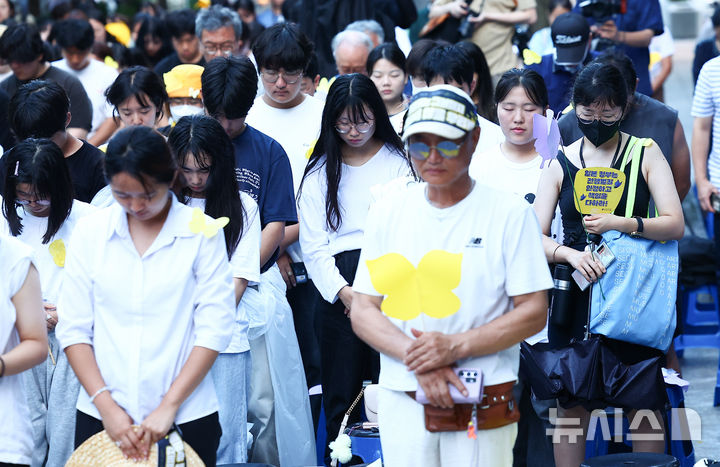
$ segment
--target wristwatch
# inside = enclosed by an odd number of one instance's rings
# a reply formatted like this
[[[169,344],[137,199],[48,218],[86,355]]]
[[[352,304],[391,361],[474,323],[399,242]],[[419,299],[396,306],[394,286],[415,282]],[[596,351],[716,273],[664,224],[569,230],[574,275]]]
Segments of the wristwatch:
[[[637,238],[642,237],[642,235],[644,228],[643,222],[641,217],[639,216],[634,216],[634,219],[636,219],[638,225],[636,230],[630,233],[630,237]]]

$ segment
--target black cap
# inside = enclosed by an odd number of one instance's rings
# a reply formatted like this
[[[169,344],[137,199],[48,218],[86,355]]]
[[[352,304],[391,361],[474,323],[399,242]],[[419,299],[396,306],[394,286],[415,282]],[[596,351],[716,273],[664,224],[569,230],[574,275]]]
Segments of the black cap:
[[[589,38],[590,29],[587,21],[582,15],[570,12],[558,16],[553,23],[551,27],[551,37],[556,50],[555,63],[561,65],[576,65],[581,63],[585,57],[587,50],[587,45]]]

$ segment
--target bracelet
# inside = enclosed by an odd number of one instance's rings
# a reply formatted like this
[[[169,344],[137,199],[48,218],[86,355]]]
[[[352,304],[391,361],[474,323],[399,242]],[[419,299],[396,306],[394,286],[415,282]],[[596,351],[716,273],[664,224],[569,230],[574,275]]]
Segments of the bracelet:
[[[1,364],[0,371],[0,378],[4,376],[5,369],[6,369],[4,360],[1,356],[0,358],[0,366]]]
[[[552,263],[553,263],[557,262],[555,260],[556,253],[559,248],[563,246],[563,245],[558,244],[558,245],[555,249],[552,256]]]
[[[94,400],[102,393],[106,391],[108,391],[111,389],[107,386],[105,386],[101,388],[90,397],[90,403],[93,403],[94,405]]]

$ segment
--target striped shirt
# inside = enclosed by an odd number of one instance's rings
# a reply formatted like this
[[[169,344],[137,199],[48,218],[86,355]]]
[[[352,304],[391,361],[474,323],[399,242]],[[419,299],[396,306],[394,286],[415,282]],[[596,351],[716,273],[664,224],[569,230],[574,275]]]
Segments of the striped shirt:
[[[710,181],[717,187],[720,188],[720,85],[720,56],[705,63],[702,68],[696,84],[695,93],[691,113],[693,117],[713,117],[712,124],[712,140],[711,151],[708,160],[708,169]]]

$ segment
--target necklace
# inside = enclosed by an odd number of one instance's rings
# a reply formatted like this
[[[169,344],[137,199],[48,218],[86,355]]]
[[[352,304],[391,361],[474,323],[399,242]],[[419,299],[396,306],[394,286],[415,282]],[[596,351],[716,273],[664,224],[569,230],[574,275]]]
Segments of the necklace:
[[[616,162],[620,151],[622,139],[622,135],[618,133],[618,141],[617,145],[610,167],[613,168]],[[584,137],[581,141],[579,153],[579,158],[583,169],[587,168],[585,162],[583,155],[584,143],[585,139]]]

